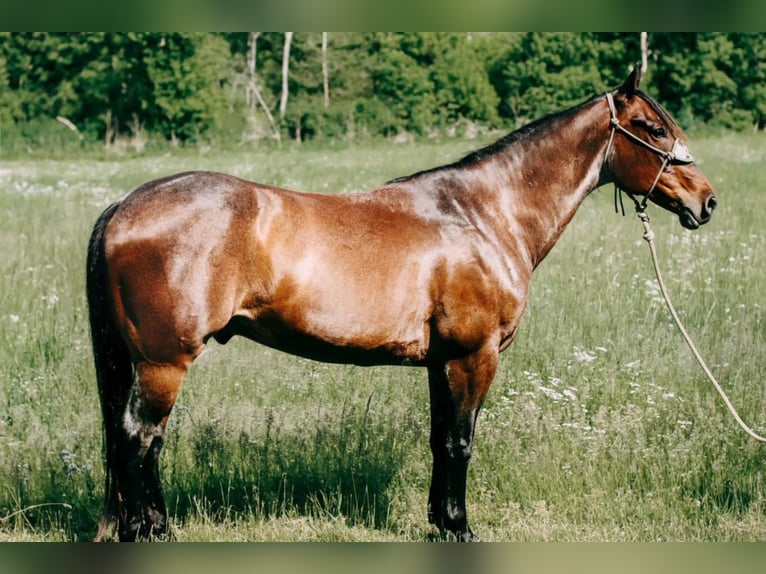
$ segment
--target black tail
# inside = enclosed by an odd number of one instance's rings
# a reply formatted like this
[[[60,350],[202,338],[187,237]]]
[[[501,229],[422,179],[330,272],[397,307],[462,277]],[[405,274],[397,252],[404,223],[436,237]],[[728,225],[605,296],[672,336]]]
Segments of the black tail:
[[[120,421],[125,409],[133,377],[133,370],[128,348],[116,328],[109,295],[104,245],[104,231],[120,203],[115,203],[105,210],[95,224],[88,247],[86,275],[86,283],[93,352],[103,420],[103,435],[105,458],[105,493],[102,514],[95,540],[99,540],[113,529],[119,510],[117,476],[116,478]]]

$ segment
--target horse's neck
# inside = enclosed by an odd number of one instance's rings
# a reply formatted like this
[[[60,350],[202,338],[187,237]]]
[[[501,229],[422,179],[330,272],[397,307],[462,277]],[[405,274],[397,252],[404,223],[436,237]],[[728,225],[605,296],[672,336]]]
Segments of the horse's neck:
[[[603,184],[602,169],[608,132],[608,113],[600,101],[595,100],[578,111],[539,126],[535,133],[518,139],[490,161],[494,163],[487,166],[499,180],[497,202],[507,221],[508,239],[514,241],[518,250],[526,253],[530,267],[535,268],[553,247],[585,197],[597,186]]]

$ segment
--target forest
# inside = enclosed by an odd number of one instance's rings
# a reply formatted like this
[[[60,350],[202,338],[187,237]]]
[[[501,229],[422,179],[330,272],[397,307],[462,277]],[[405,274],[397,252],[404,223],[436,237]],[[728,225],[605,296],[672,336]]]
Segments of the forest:
[[[151,32],[95,33],[0,33],[0,145],[5,152],[73,145],[113,145],[128,141],[140,149],[147,141],[222,144],[267,140],[328,141],[383,137],[411,138],[474,133],[481,130],[510,129],[617,85],[633,65],[644,63],[646,71],[644,85],[688,129],[762,130],[766,124],[766,33],[571,33],[319,32],[165,33]]]

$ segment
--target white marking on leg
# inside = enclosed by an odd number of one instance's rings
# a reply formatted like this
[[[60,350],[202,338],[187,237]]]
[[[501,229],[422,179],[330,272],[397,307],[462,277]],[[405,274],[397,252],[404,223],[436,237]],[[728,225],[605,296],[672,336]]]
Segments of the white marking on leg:
[[[137,437],[141,432],[142,426],[139,420],[142,400],[137,391],[139,384],[137,375],[134,371],[133,381],[130,392],[123,419],[123,427],[129,437]]]
[[[139,437],[141,446],[140,456],[144,455],[151,444],[154,438],[163,434],[161,425],[153,421],[147,420],[142,412],[144,401],[140,391],[140,387],[137,375],[134,375],[134,379],[129,396],[128,403],[123,418],[123,427],[128,436],[132,438]]]

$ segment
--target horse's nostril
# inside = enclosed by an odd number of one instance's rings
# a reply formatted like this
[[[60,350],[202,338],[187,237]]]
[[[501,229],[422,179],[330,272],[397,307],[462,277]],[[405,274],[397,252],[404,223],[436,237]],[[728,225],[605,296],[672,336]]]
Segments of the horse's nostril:
[[[715,196],[710,196],[710,197],[707,202],[707,209],[710,213],[711,212],[716,208],[717,204],[717,200]]]

